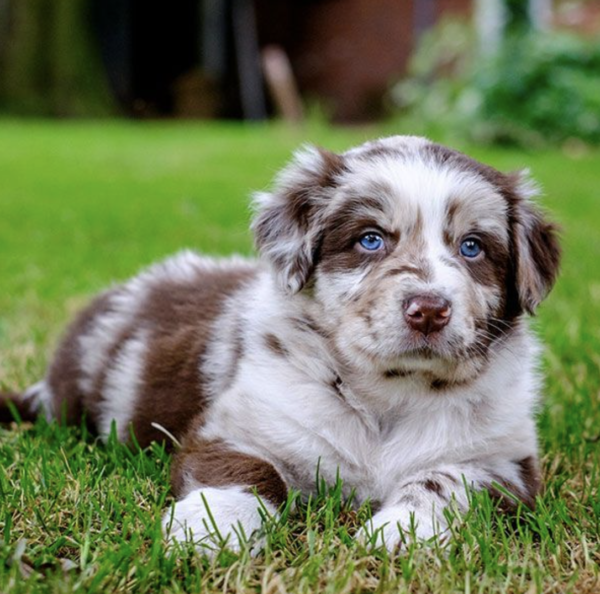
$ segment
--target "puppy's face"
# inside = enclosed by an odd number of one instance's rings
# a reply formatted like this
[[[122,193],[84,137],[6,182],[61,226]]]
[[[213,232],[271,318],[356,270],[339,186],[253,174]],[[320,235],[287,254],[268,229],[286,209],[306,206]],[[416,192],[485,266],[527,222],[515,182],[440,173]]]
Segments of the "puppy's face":
[[[368,364],[390,376],[423,373],[440,382],[460,382],[476,375],[484,364],[493,345],[509,332],[522,311],[532,311],[548,291],[558,270],[558,248],[553,230],[528,203],[531,189],[516,176],[507,176],[448,149],[413,137],[394,137],[361,146],[340,156],[316,150],[299,154],[295,163],[282,173],[276,192],[258,196],[260,210],[255,224],[258,246],[271,261],[287,291],[308,293],[318,305],[320,323],[332,339],[337,352],[347,365]]]

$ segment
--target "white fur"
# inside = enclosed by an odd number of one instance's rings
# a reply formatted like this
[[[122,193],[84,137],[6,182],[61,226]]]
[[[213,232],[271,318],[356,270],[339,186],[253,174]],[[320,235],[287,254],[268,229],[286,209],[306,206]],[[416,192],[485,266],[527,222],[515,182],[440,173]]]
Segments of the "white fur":
[[[118,337],[133,321],[142,303],[145,296],[144,288],[138,286],[138,283],[132,281],[121,290],[109,296],[112,310],[97,317],[94,324],[89,331],[79,337],[79,344],[82,375],[79,383],[81,391],[85,394],[90,394],[98,377],[102,373],[111,349]]]
[[[97,422],[99,433],[104,437],[109,435],[113,421],[115,423],[117,434],[120,440],[127,441],[129,437],[129,424],[133,416],[136,403],[139,397],[139,391],[147,346],[148,330],[142,330],[124,343],[120,352],[108,370],[106,376],[103,391],[106,403]]]
[[[239,551],[246,542],[253,546],[255,552],[261,548],[261,539],[257,540],[262,524],[263,518],[275,515],[276,511],[273,505],[260,500],[245,488],[240,486],[233,486],[225,488],[206,487],[194,490],[167,510],[163,518],[163,529],[168,541],[173,544],[177,543],[192,542],[200,550],[210,555],[215,554],[225,545],[232,550]]]
[[[38,382],[26,390],[23,396],[23,399],[28,402],[31,412],[34,413],[43,412],[48,421],[52,420],[54,417],[53,402],[53,394],[45,380]]]

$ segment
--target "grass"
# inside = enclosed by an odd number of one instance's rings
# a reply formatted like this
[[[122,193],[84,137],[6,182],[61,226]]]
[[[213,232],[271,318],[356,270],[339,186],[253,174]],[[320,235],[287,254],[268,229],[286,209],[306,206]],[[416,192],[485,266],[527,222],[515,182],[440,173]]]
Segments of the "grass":
[[[398,556],[366,551],[351,540],[358,524],[368,516],[368,509],[352,510],[340,497],[339,485],[321,489],[320,496],[287,511],[285,521],[268,526],[268,549],[257,558],[225,552],[211,562],[186,550],[171,556],[162,547],[158,518],[168,500],[168,457],[157,445],[146,452],[131,451],[116,443],[100,444],[83,429],[37,423],[0,428],[0,592],[253,592],[481,592],[600,592],[600,265],[600,207],[597,151],[575,155],[556,150],[534,153],[464,147],[475,156],[505,170],[528,166],[547,190],[546,206],[563,226],[565,251],[563,275],[534,322],[547,346],[543,363],[547,379],[545,405],[538,418],[546,488],[535,512],[521,510],[516,519],[500,515],[485,494],[475,497],[474,507],[447,547],[409,546]],[[40,378],[65,321],[100,287],[131,275],[142,265],[186,246],[212,253],[250,253],[248,191],[263,188],[299,142],[310,140],[338,150],[386,130],[334,130],[318,127],[295,131],[277,126],[248,127],[231,124],[64,123],[0,121],[0,389],[23,388]]]

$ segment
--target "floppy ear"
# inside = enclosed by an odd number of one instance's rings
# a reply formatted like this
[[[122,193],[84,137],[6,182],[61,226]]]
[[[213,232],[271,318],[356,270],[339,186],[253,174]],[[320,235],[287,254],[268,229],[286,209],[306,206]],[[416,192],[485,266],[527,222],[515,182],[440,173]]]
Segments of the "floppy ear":
[[[342,156],[309,145],[296,152],[291,163],[282,170],[276,178],[273,191],[254,194],[254,205],[256,213],[252,225],[256,246],[261,256],[270,263],[275,272],[281,287],[288,292],[296,293],[303,288],[313,271],[321,233],[320,216],[336,185],[336,177],[345,169]]]
[[[556,225],[545,220],[544,215],[532,200],[539,192],[537,187],[529,178],[527,172],[521,172],[515,176],[517,194],[513,216],[513,243],[516,269],[515,273],[518,297],[521,310],[533,314],[536,308],[552,289],[559,271],[561,251],[558,238],[558,229]]]

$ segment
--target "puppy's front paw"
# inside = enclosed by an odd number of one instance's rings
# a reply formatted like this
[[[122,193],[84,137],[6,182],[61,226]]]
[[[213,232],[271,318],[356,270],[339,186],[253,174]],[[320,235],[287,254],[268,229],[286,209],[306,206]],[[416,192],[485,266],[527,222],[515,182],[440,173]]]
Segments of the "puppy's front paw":
[[[276,509],[270,503],[258,500],[256,496],[242,487],[212,488],[208,487],[192,491],[183,499],[175,503],[172,509],[168,510],[163,517],[163,531],[168,544],[192,542],[200,552],[212,556],[225,546],[231,550],[238,552],[245,542],[250,542],[254,553],[258,552],[262,547],[262,541],[251,540],[262,527],[262,516],[260,510],[265,510],[272,515],[276,513]]]
[[[370,519],[358,533],[356,538],[362,543],[371,547],[385,546],[391,552],[404,542],[411,539],[426,541],[441,535],[445,527],[441,526],[438,519],[434,516],[433,509],[428,514],[400,505],[384,507]]]

